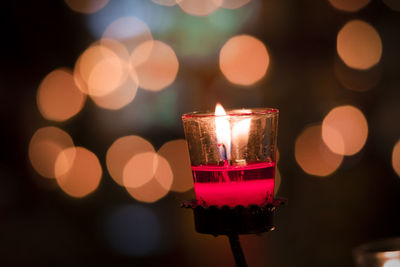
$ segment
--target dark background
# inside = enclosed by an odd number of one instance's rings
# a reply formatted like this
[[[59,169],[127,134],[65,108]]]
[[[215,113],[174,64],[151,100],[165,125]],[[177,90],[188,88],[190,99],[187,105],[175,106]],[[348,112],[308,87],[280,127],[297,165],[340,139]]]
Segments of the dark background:
[[[221,45],[210,46],[215,51],[206,51],[207,56],[184,54],[178,49],[183,45],[178,33],[155,31],[154,36],[170,44],[176,51],[180,64],[177,80],[163,92],[174,91],[174,101],[158,108],[172,110],[169,123],[159,123],[156,112],[148,127],[127,128],[98,123],[97,108],[91,101],[87,102],[83,110],[71,120],[62,123],[47,121],[40,114],[36,105],[36,91],[41,81],[50,71],[63,66],[72,68],[81,52],[98,38],[88,30],[86,15],[75,13],[62,1],[4,1],[0,7],[1,61],[0,69],[1,131],[2,150],[0,166],[0,265],[5,266],[95,266],[234,266],[228,244],[224,237],[213,238],[195,233],[191,211],[178,209],[180,201],[193,197],[193,190],[186,193],[169,193],[164,199],[152,204],[140,203],[132,198],[110,178],[105,167],[105,153],[110,144],[119,136],[133,134],[143,136],[157,148],[167,141],[184,137],[179,114],[195,110],[213,109],[217,100],[228,107],[274,106],[280,109],[279,142],[280,159],[279,166],[282,182],[278,195],[288,198],[290,203],[276,215],[277,231],[259,236],[243,236],[242,243],[250,266],[354,266],[352,250],[360,244],[380,238],[398,236],[400,232],[400,180],[391,166],[391,154],[394,145],[400,137],[400,78],[399,73],[400,51],[400,15],[380,1],[373,1],[360,11],[352,13],[336,10],[326,1],[254,1],[247,5],[257,5],[256,14],[247,16],[231,36],[242,33],[251,34],[263,41],[268,48],[273,64],[266,78],[252,86],[252,90],[242,89],[223,80],[218,66],[218,52]],[[363,111],[369,124],[369,134],[366,144],[358,154],[345,158],[339,170],[324,179],[304,173],[294,159],[294,146],[296,138],[307,124],[320,122],[333,107],[346,104],[355,105]],[[28,147],[31,136],[39,127],[55,125],[69,132],[77,145],[87,147],[98,156],[103,167],[103,176],[99,188],[87,197],[80,199],[70,197],[35,172],[28,159]],[[369,22],[380,34],[383,45],[382,59],[376,67],[381,71],[381,77],[377,85],[367,92],[355,92],[347,89],[336,79],[333,67],[339,60],[336,50],[336,34],[346,22],[356,18]],[[131,104],[150,103],[161,94],[139,91],[137,97]],[[118,120],[119,112],[100,111]],[[147,246],[152,247],[143,255],[136,255]],[[204,32],[204,42],[215,37]],[[165,7],[165,13],[169,9],[181,12],[178,7]],[[226,35],[218,42],[222,45],[230,36]],[[142,110],[138,109],[132,116],[141,116]],[[110,0],[115,7],[119,0]],[[238,21],[242,11],[236,11]],[[131,1],[137,4],[149,1]],[[199,98],[190,99],[196,93]],[[150,6],[161,8],[150,2]]]

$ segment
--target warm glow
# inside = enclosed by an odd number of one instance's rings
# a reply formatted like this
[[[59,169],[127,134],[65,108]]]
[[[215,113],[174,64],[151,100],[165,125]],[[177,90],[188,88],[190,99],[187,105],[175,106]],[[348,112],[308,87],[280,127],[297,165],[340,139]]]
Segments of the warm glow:
[[[219,64],[222,72],[229,81],[236,84],[248,86],[260,80],[265,75],[269,65],[269,56],[266,47],[260,40],[248,35],[240,35],[231,38],[225,43],[220,52]]]
[[[383,267],[400,267],[400,260],[398,259],[389,259],[391,260],[387,260],[384,264]]]
[[[132,16],[120,18],[111,23],[106,29],[103,34],[103,38],[113,39],[118,41],[125,45],[129,52],[132,52],[137,46],[146,41],[152,40],[153,38],[149,28],[146,23],[139,19]]]
[[[366,6],[370,1],[371,0],[329,0],[330,4],[334,7],[339,10],[350,12],[355,12]]]
[[[138,83],[130,79],[126,79],[125,83],[116,88],[115,90],[108,94],[104,96],[90,96],[97,106],[105,109],[116,110],[120,109],[132,102],[136,95],[138,87]]]
[[[169,162],[164,157],[159,155],[153,151],[136,154],[125,164],[123,171],[123,182],[129,194],[137,200],[151,203],[157,201],[166,195],[171,188],[173,181],[173,174]]]
[[[250,0],[223,0],[222,4],[221,2],[221,7],[229,9],[236,9],[241,7],[250,2]]]
[[[237,142],[239,141],[245,143],[247,143],[251,121],[251,119],[243,119],[233,125],[232,130],[232,136],[233,142]]]
[[[48,178],[55,178],[55,169],[54,169],[56,160],[60,152],[64,149],[74,146],[72,139],[69,134],[62,130],[56,127],[46,127],[38,129],[32,137],[29,146],[29,158],[32,165],[35,170],[41,175]]]
[[[400,175],[400,139],[395,145],[393,149],[392,156],[392,164],[393,168],[399,177]]]
[[[92,69],[88,81],[88,86],[89,94],[93,96],[104,96],[111,93],[118,88],[121,84],[122,78],[124,74],[124,70],[123,65],[118,57],[107,57],[100,60]]]
[[[166,143],[159,149],[158,154],[165,158],[168,162],[173,174],[173,182],[171,188],[172,191],[181,192],[187,191],[193,187],[193,176],[192,178],[190,159],[186,141],[182,139],[178,139]],[[156,179],[161,180],[158,177],[158,171],[156,174]],[[162,184],[164,182],[159,182]]]
[[[228,119],[225,115],[226,115],[226,113],[224,109],[220,103],[216,103],[215,113],[216,117],[215,118],[216,136],[218,144],[218,148],[220,152],[222,160],[223,159],[230,159],[231,145],[231,134],[230,123]]]
[[[120,185],[123,185],[123,172],[126,165],[131,159],[133,157],[138,154],[148,152],[154,152],[154,148],[152,144],[143,138],[138,136],[132,135],[119,138],[111,145],[107,152],[106,157],[106,164],[111,177]]]
[[[212,13],[217,10],[219,6],[221,6],[223,0],[200,0],[202,1],[196,0],[181,0],[178,4],[183,11],[191,15],[200,16],[206,16]]]
[[[337,38],[337,50],[338,54],[345,64],[352,68],[364,70],[371,68],[380,61],[382,53],[382,42],[378,32],[374,28],[374,27],[367,23],[359,20],[354,20],[347,23],[339,32]]]
[[[78,58],[75,63],[73,71],[73,75],[74,81],[76,85],[82,93],[86,94],[87,96],[88,92],[88,89],[87,82],[83,77],[81,73],[81,69],[82,55],[85,53],[86,49]],[[87,78],[86,76],[85,78]]]
[[[83,147],[71,147],[62,151],[57,158],[55,166],[55,171],[57,182],[63,191],[71,196],[80,198],[85,196],[96,190],[100,182],[102,174],[102,169],[99,160],[95,154]],[[68,172],[65,173],[65,169],[69,169]],[[69,163],[70,166],[66,167]]]
[[[59,121],[64,121],[71,118],[81,111],[87,97],[79,90],[74,81],[71,70],[60,68],[51,72],[44,78],[39,87],[37,93],[37,102],[39,110],[45,119]]]
[[[157,154],[158,162],[157,161],[158,164],[154,175],[154,179],[166,190],[170,190],[172,186],[174,177],[171,167],[167,159],[166,159],[162,156],[159,154]]]
[[[124,61],[127,62],[129,58],[129,53],[126,47],[120,42],[116,40],[107,38],[103,38],[97,42],[94,43],[94,45],[99,45],[108,49],[109,50],[110,50],[122,60],[120,61]],[[107,53],[107,51],[104,52]]]
[[[326,176],[331,174],[340,166],[344,156],[333,153],[328,148],[323,142],[321,134],[322,129],[319,125],[317,126],[311,126],[305,129],[297,138],[295,145],[295,157],[297,162],[304,171],[309,174],[319,176]]]
[[[110,0],[64,0],[69,7],[76,12],[88,14],[94,13],[98,11],[104,7],[109,1]]]
[[[235,159],[239,157],[238,153],[246,147],[248,143],[249,133],[250,128],[251,120],[250,118],[246,119],[242,119],[238,121],[233,121],[232,124],[233,124],[232,129],[232,138],[231,155],[231,159]]]
[[[341,106],[333,109],[327,114],[322,123],[322,139],[332,152],[342,155],[352,155],[360,151],[363,147],[366,141],[368,134],[368,125],[365,117],[360,110],[353,106]]]
[[[151,179],[149,182],[138,188],[132,188],[126,187],[127,192],[135,199],[139,201],[149,203],[153,203],[159,200],[168,194],[169,191],[165,188],[155,179]]]
[[[145,184],[151,180],[155,174],[156,170],[158,166],[158,161],[159,161],[157,153],[153,152],[147,152],[143,153],[137,154],[130,159],[126,164],[123,171],[123,182],[124,186],[131,188],[137,188]]]
[[[126,77],[128,70],[128,64],[129,54],[127,50],[124,45],[119,42],[115,40],[104,38],[94,44],[103,47],[107,48],[105,54],[107,56],[107,51],[111,50],[119,59],[120,64],[121,62],[122,70],[118,65],[115,69],[111,69],[110,73],[105,73],[105,75],[112,75],[113,72],[123,71],[123,76],[121,80],[126,80],[120,84],[116,84],[118,86],[110,92],[110,88],[112,88],[116,85],[112,85],[107,88],[104,83],[102,83],[104,79],[95,79],[97,75],[95,73],[92,78],[93,83],[99,83],[99,85],[93,87],[98,88],[103,88],[102,92],[107,94],[101,95],[92,95],[90,96],[97,106],[105,109],[116,110],[120,109],[132,102],[135,97],[137,92],[138,84],[137,78],[133,79],[130,77]],[[108,65],[103,64],[104,69],[102,70],[106,72],[106,67],[112,67],[112,65]],[[118,81],[114,79],[107,82],[114,82]],[[116,62],[114,57],[110,60]],[[102,72],[101,71],[98,66],[98,71]]]
[[[179,66],[178,60],[174,51],[170,46],[160,41],[147,41],[137,47],[132,54],[131,61],[131,66],[138,78],[139,84],[140,87],[151,91],[159,91],[172,84],[175,80],[178,72]]]
[[[113,92],[119,86],[124,83],[128,76],[128,66],[120,57],[109,48],[100,44],[94,44],[85,50],[81,55],[76,62],[74,70],[74,78],[76,83],[81,91],[87,94],[95,96],[104,96]]]

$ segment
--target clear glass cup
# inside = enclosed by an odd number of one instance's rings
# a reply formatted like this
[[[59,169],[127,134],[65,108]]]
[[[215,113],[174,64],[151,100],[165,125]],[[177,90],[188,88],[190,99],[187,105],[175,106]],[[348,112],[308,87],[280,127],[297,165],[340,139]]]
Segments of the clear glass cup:
[[[279,110],[272,108],[259,108],[255,109],[238,109],[226,111],[226,115],[216,115],[211,112],[195,112],[182,115],[185,134],[188,145],[193,174],[196,199],[206,206],[214,205],[221,206],[225,205],[232,206],[242,205],[247,206],[252,204],[263,205],[272,202],[274,187],[276,152],[278,118]]]
[[[358,267],[400,267],[400,238],[390,238],[364,244],[354,250],[354,258],[356,263]]]

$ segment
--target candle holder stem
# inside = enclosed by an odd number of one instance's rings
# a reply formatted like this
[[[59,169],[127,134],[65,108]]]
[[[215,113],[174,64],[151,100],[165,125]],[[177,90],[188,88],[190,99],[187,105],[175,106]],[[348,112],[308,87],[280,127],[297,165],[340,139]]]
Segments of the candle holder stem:
[[[235,260],[236,266],[237,267],[247,267],[246,259],[245,258],[241,245],[239,237],[237,234],[229,234],[228,236],[232,252]]]

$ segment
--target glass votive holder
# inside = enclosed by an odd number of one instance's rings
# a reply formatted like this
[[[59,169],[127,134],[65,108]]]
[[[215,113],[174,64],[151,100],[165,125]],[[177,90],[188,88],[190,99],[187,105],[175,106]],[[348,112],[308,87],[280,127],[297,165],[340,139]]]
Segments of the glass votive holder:
[[[239,109],[224,111],[216,114],[211,112],[192,112],[182,116],[185,134],[188,145],[194,182],[194,188],[197,201],[206,206],[216,205],[220,206],[227,205],[233,207],[239,205],[248,206],[253,204],[258,205],[264,205],[272,202],[274,189],[277,131],[279,110],[272,108],[258,108],[256,109]]]
[[[390,238],[364,244],[360,246],[354,250],[354,258],[356,263],[358,267],[400,267],[400,238]]]

